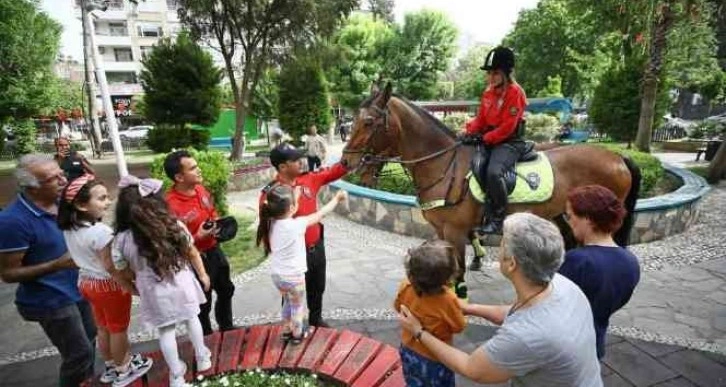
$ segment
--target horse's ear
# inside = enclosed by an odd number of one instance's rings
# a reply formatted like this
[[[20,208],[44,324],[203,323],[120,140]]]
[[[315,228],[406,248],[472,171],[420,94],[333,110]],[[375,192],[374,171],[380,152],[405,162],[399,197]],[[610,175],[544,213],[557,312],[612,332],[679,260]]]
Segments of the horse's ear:
[[[387,81],[385,88],[381,97],[379,101],[379,103],[381,107],[386,106],[392,95],[392,91],[393,87],[390,81],[388,83]]]

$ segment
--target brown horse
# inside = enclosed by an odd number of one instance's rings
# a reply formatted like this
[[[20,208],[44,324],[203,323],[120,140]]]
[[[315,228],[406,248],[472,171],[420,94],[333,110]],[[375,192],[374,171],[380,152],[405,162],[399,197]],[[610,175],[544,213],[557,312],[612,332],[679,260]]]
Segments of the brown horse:
[[[461,145],[454,133],[432,115],[403,98],[393,95],[390,82],[382,92],[374,88],[371,96],[362,103],[354,123],[351,137],[343,152],[342,162],[360,174],[363,185],[371,185],[385,162],[400,162],[410,173],[420,204],[443,199],[444,205],[423,211],[423,216],[436,230],[438,237],[452,243],[458,253],[460,274],[457,280],[463,283],[465,263],[465,245],[473,239],[471,231],[481,220],[483,208],[468,191],[467,176],[475,147]],[[567,194],[573,187],[596,184],[609,188],[624,202],[629,215],[615,237],[618,243],[625,246],[632,223],[632,214],[637,198],[640,182],[640,172],[635,164],[617,154],[597,146],[577,145],[552,149],[545,151],[553,168],[555,187],[551,198],[543,203],[509,204],[507,213],[527,211],[557,222],[565,236],[570,229],[561,218],[564,212]]]

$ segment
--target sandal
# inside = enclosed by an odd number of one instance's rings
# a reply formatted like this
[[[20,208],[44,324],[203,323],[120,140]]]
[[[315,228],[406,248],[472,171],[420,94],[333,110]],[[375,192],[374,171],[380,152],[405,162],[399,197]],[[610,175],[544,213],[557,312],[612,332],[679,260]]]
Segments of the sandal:
[[[283,331],[281,335],[281,339],[286,342],[291,340],[293,336],[292,331]]]

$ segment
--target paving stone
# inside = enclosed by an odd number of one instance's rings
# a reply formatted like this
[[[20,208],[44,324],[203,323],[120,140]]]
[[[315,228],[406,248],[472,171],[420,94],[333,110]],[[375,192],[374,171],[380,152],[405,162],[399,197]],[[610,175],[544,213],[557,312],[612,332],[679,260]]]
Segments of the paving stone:
[[[611,346],[607,351],[603,361],[617,373],[628,381],[637,386],[647,386],[673,378],[677,376],[675,373],[651,357],[628,342],[624,342]]]
[[[616,373],[612,373],[606,376],[603,376],[603,387],[631,387],[634,385],[629,382]]]
[[[647,353],[652,356],[657,358],[661,356],[675,352],[684,349],[681,347],[672,345],[668,345],[654,342],[650,342],[641,340],[633,339],[627,339],[628,342],[634,345],[639,349]]]
[[[693,351],[680,351],[659,358],[665,364],[699,386],[706,387],[726,386],[726,366],[720,364],[701,354]]]
[[[625,340],[625,338],[616,335],[610,334],[606,334],[605,339],[605,347],[615,344],[619,343]]]
[[[677,377],[679,378],[672,379],[662,383],[655,385],[657,387],[696,387],[696,385],[691,382],[687,379],[683,377]]]
[[[600,361],[601,376],[604,377],[609,375],[613,373],[614,371],[604,363]]]

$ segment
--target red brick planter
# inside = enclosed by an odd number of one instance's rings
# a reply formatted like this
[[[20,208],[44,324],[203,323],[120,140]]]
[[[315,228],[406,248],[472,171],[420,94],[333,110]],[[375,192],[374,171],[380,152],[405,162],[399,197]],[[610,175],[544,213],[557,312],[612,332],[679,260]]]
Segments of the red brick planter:
[[[288,345],[281,339],[281,325],[259,325],[221,333],[217,332],[204,338],[212,353],[213,367],[208,372],[200,373],[206,377],[258,368],[268,370],[283,370],[293,372],[317,373],[321,378],[344,386],[367,387],[392,387],[405,386],[399,355],[397,349],[352,331],[344,330],[340,331],[328,328],[318,328],[299,345]],[[130,385],[134,387],[159,387],[168,385],[169,371],[160,351],[145,354],[154,359],[154,365],[147,375]],[[197,377],[193,349],[189,341],[182,341],[180,345],[180,356],[188,365],[186,380],[191,383]]]

